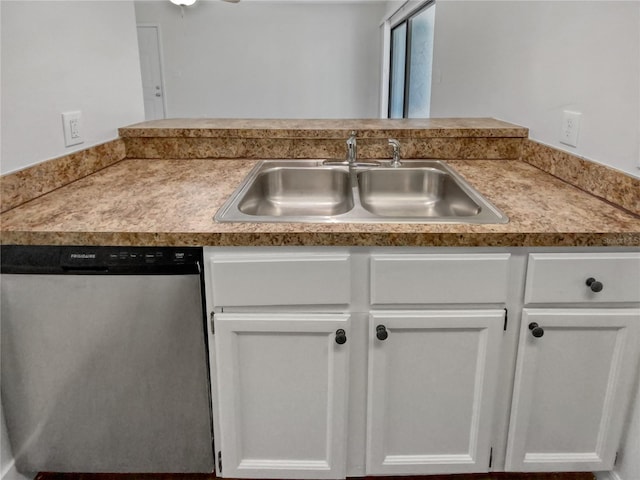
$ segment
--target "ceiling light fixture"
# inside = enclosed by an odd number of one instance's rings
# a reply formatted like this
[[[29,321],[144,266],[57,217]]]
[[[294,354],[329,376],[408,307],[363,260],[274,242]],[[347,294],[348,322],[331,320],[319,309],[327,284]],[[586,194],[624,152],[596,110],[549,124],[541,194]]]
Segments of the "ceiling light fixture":
[[[179,6],[190,6],[194,4],[197,0],[170,0],[171,2],[172,3]]]

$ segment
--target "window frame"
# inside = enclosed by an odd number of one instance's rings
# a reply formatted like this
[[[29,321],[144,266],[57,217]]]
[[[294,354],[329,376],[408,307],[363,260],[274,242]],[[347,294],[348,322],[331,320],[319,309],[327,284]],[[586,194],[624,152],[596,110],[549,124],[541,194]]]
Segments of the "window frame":
[[[436,5],[436,0],[408,0],[400,7],[386,16],[381,25],[383,32],[383,36],[381,84],[380,118],[386,119],[390,118],[390,96],[392,76],[391,70],[392,48],[392,31],[401,24],[406,22],[405,57],[404,74],[403,119],[407,111],[408,105],[408,97],[410,66],[405,58],[410,58],[411,52],[410,37],[411,39],[411,23],[410,19],[425,10]]]

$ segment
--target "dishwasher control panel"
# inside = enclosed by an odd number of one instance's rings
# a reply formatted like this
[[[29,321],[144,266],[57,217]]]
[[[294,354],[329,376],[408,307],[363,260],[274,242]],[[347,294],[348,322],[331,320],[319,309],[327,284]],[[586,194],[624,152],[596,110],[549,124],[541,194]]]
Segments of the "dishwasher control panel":
[[[2,248],[2,273],[80,273],[84,272],[95,273],[127,274],[162,273],[200,273],[202,262],[202,249],[198,247],[121,247],[109,246],[105,247],[87,246],[30,246],[6,245]]]

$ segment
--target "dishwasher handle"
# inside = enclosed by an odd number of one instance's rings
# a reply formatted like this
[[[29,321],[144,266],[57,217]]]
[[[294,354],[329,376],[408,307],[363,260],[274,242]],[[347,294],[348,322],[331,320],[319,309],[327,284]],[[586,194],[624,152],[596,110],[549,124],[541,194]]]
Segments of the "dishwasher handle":
[[[108,266],[69,266],[63,265],[61,266],[63,273],[77,273],[79,274],[84,273],[88,274],[103,273],[108,273],[109,271]]]

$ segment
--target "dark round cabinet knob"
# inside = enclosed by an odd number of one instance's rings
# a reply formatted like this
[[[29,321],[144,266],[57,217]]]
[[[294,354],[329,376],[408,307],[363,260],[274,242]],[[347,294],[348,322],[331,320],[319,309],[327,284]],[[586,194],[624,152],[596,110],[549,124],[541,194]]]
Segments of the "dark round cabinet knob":
[[[340,345],[344,344],[347,340],[346,333],[344,329],[339,329],[336,331],[336,335],[335,339],[336,343]]]
[[[589,286],[592,291],[597,293],[603,290],[603,284],[595,279],[591,277],[586,280],[586,285]]]
[[[543,337],[544,333],[544,332],[543,328],[539,326],[536,322],[531,322],[528,327],[531,331],[532,335],[537,338]]]
[[[376,328],[376,335],[379,340],[386,340],[388,337],[388,333],[385,326],[383,325],[378,325]]]

